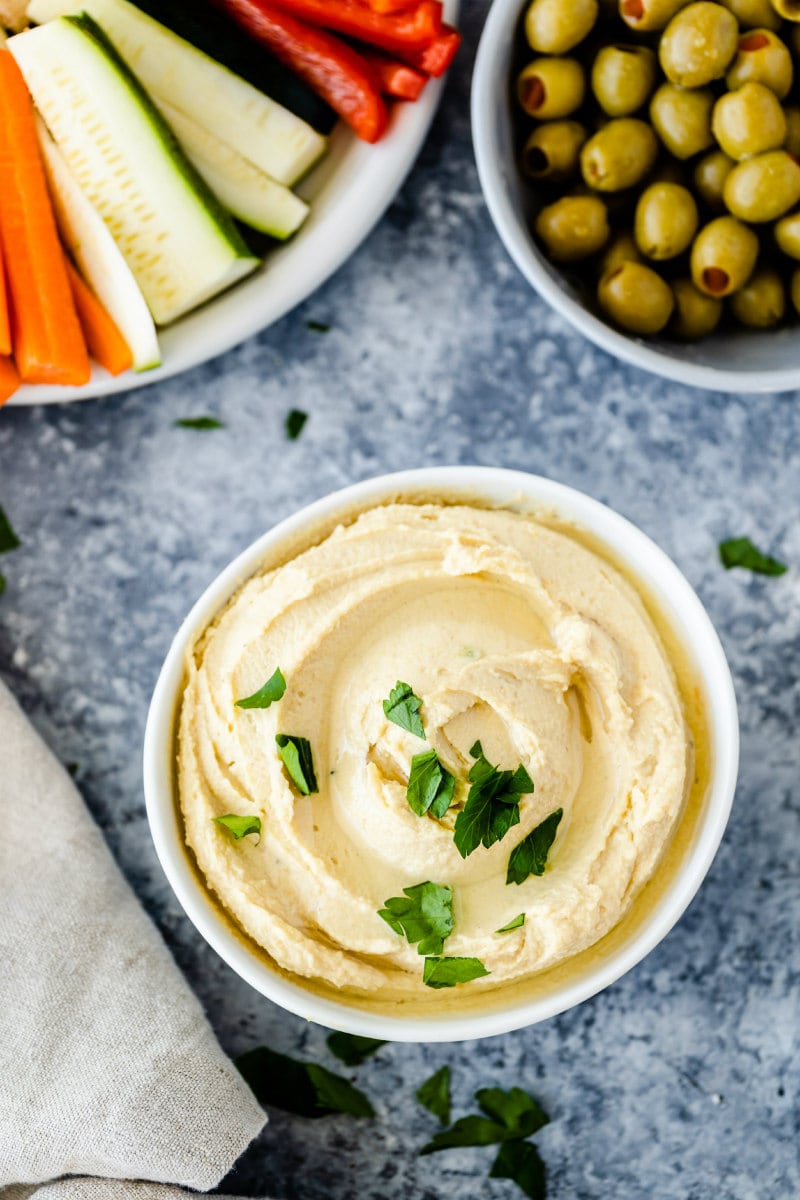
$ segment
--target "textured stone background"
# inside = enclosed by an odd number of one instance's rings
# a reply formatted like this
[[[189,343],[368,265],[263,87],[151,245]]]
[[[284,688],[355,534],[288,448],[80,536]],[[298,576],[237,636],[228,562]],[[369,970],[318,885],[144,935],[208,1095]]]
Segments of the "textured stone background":
[[[466,0],[466,45],[431,137],[408,183],[376,232],[327,287],[275,327],[214,363],[171,382],[110,400],[0,414],[0,497],[25,544],[1,563],[9,586],[0,603],[0,670],[63,761],[79,763],[78,783],[121,865],[197,990],[226,1049],[235,1054],[261,1041],[335,1065],[324,1048],[324,1031],[283,1014],[242,983],[208,950],[180,913],[156,861],[145,822],[140,764],[144,717],[159,665],[182,615],[222,566],[270,524],[328,490],[385,470],[444,463],[483,463],[539,472],[584,489],[631,517],[669,552],[696,586],[721,634],[735,674],[744,734],[741,780],[730,828],[704,888],[678,927],[646,961],[605,993],[544,1025],[478,1045],[385,1048],[355,1075],[379,1109],[374,1124],[337,1117],[312,1123],[278,1114],[227,1184],[232,1190],[307,1200],[437,1200],[518,1195],[512,1184],[485,1180],[491,1151],[472,1150],[416,1159],[430,1126],[412,1091],[441,1062],[453,1065],[456,1116],[467,1110],[476,1086],[521,1084],[540,1096],[554,1119],[538,1140],[549,1167],[552,1197],[679,1200],[783,1200],[800,1195],[798,1144],[798,801],[800,701],[800,396],[731,398],[672,386],[618,364],[591,347],[540,304],[511,266],[484,210],[472,158],[467,119],[471,63],[485,9],[484,0]],[[745,533],[795,566],[783,579],[764,580],[718,567],[717,540]],[[173,427],[177,417],[218,414],[227,429],[204,435]],[[283,416],[295,404],[311,413],[304,435],[293,445],[284,441]],[[308,319],[331,323],[326,336],[308,331]]]

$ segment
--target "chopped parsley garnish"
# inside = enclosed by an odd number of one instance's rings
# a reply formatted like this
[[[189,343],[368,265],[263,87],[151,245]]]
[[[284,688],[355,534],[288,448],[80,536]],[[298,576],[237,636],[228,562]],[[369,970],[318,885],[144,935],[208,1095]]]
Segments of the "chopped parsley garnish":
[[[748,537],[725,540],[719,546],[719,551],[721,562],[726,569],[741,567],[755,573],[771,576],[779,576],[785,574],[788,569],[786,565],[777,559],[759,551]]]
[[[523,1141],[513,1141],[502,1145],[489,1172],[489,1178],[511,1179],[530,1200],[546,1200],[546,1173],[545,1166],[534,1144]]]
[[[335,1113],[344,1113],[357,1117],[374,1117],[374,1111],[367,1097],[345,1079],[316,1064],[300,1062],[265,1047],[257,1047],[236,1059],[236,1066],[261,1103],[306,1117],[318,1118]]]
[[[526,914],[523,912],[505,925],[495,931],[498,934],[502,934],[510,932],[520,928],[524,926],[526,918]]]
[[[438,1070],[417,1089],[416,1096],[419,1102],[439,1120],[440,1124],[445,1125],[449,1124],[451,1115],[450,1068],[447,1064]]]
[[[331,328],[329,324],[313,320],[308,320],[306,323],[306,327],[309,331],[322,334],[329,332]]]
[[[257,816],[246,816],[229,814],[213,818],[214,822],[224,827],[236,841],[250,834],[256,834],[260,840],[262,825],[261,818]]]
[[[429,812],[433,816],[440,820],[450,807],[454,795],[455,779],[441,764],[435,751],[432,749],[412,757],[409,779],[407,787],[407,798],[409,806],[420,818]]]
[[[438,989],[453,987],[459,984],[466,983],[490,974],[481,961],[473,957],[426,957],[423,972],[423,983],[431,988]]]
[[[248,697],[240,699],[235,702],[236,706],[245,709],[265,709],[282,698],[286,690],[286,681],[281,671],[279,667],[261,688]]]
[[[292,409],[287,415],[285,421],[285,428],[288,439],[293,441],[298,439],[308,419],[308,414],[299,409]]]
[[[519,808],[520,796],[534,792],[534,785],[526,769],[521,764],[515,771],[498,769],[487,760],[478,740],[469,752],[476,760],[469,772],[471,786],[464,808],[457,817],[454,830],[455,845],[462,857],[466,858],[481,844],[487,849],[503,838],[513,826],[519,823]]]
[[[174,424],[178,427],[202,431],[208,431],[221,429],[225,427],[223,422],[210,416],[198,416],[198,417],[178,419]]]
[[[425,733],[419,711],[423,701],[415,695],[410,685],[398,680],[391,692],[388,699],[383,701],[383,710],[388,720],[420,738],[425,739]]]
[[[422,955],[438,955],[442,952],[444,940],[452,933],[454,923],[452,910],[453,888],[426,882],[404,889],[404,897],[395,897],[385,901],[386,907],[378,911],[378,915],[398,934],[405,937],[409,944],[419,943],[418,953]]]
[[[544,872],[550,849],[555,839],[557,829],[563,815],[563,811],[560,807],[547,817],[522,840],[511,853],[508,864],[506,884],[521,884],[531,875],[541,876]]]
[[[383,1046],[387,1044],[384,1040],[380,1040],[367,1037],[340,1032],[330,1033],[326,1040],[326,1044],[332,1053],[349,1067],[354,1067],[359,1065],[374,1054]]]
[[[318,785],[314,770],[312,753],[309,741],[302,737],[293,735],[277,734],[276,739],[279,755],[290,777],[297,788],[303,795],[307,795],[318,792]]]
[[[475,1093],[475,1098],[484,1115],[473,1114],[456,1121],[451,1128],[436,1134],[420,1152],[422,1156],[450,1148],[496,1144],[528,1138],[549,1122],[548,1118],[537,1101],[521,1088],[513,1087],[507,1092],[499,1088],[481,1089]]]
[[[13,529],[5,512],[0,505],[0,554],[12,551],[20,547],[21,543]]]

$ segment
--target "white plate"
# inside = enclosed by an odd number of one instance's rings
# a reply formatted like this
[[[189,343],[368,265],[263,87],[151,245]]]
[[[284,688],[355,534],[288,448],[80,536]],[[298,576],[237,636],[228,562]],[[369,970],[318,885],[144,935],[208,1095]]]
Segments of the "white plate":
[[[329,153],[297,190],[313,204],[308,219],[296,238],[268,255],[263,266],[249,279],[160,333],[163,361],[159,368],[139,374],[128,372],[114,379],[95,365],[89,384],[78,388],[24,385],[7,403],[21,405],[75,401],[129,390],[158,382],[215,357],[280,319],[314,292],[351,256],[392,202],[421,149],[439,102],[444,80],[430,80],[418,102],[393,104],[389,133],[375,146],[360,141],[340,121],[332,135]],[[456,22],[460,0],[445,0],[446,20]]]

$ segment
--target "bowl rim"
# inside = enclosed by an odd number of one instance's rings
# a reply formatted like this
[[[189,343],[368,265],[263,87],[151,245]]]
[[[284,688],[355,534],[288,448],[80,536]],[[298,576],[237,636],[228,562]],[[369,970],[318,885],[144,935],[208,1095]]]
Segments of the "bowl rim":
[[[493,0],[482,34],[476,58],[471,91],[471,118],[473,146],[480,183],[489,213],[506,250],[520,272],[547,303],[595,345],[626,363],[688,386],[730,393],[780,393],[800,388],[800,366],[745,371],[682,361],[657,346],[615,330],[569,295],[548,272],[530,235],[520,225],[511,202],[497,137],[495,116],[498,103],[502,103],[508,84],[503,64],[510,45],[508,30],[524,6],[524,0]]]
[[[190,609],[172,641],[159,674],[148,713],[144,741],[144,788],[148,822],[159,861],[182,909],[204,939],[237,974],[278,1006],[325,1027],[400,1042],[451,1042],[498,1035],[535,1024],[563,1012],[609,986],[644,958],[670,931],[694,897],[713,860],[729,818],[738,774],[739,728],[733,680],[717,632],[694,590],[667,554],[626,518],[584,493],[541,476],[503,468],[460,466],[424,468],[378,476],[333,492],[300,509],[257,538],[217,575]],[[693,659],[707,695],[712,764],[708,793],[692,845],[669,887],[630,939],[582,976],[547,995],[476,1014],[411,1017],[374,1013],[312,992],[286,978],[250,951],[216,908],[185,851],[174,791],[174,719],[183,679],[185,649],[276,545],[333,519],[398,497],[416,494],[499,504],[523,504],[551,510],[597,536],[647,587]]]

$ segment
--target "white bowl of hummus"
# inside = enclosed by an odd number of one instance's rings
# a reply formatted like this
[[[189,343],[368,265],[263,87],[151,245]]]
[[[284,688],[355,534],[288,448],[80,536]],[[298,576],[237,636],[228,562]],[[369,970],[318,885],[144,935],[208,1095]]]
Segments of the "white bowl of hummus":
[[[261,537],[221,573],[191,610],[172,643],[156,686],[146,727],[144,773],[148,816],[158,856],[180,903],[203,937],[237,973],[275,1004],[324,1026],[396,1041],[462,1040],[502,1033],[549,1018],[597,993],[639,962],[670,931],[703,881],[727,824],[738,768],[738,724],[732,680],[719,639],[697,596],[669,558],[631,523],[582,493],[540,477],[489,468],[457,467],[418,470],[366,481],[314,503]]]

